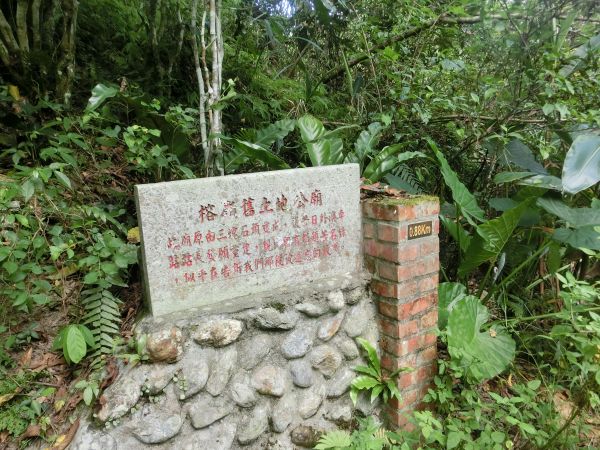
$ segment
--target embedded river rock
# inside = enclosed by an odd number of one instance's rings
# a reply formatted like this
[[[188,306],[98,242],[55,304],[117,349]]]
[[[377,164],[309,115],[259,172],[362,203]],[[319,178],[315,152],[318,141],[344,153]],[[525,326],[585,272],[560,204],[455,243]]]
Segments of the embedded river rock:
[[[135,335],[172,336],[172,342],[163,342],[164,346],[182,350],[177,356],[142,364],[132,368],[122,367],[118,380],[105,391],[96,417],[83,420],[70,448],[76,450],[199,449],[294,449],[312,443],[323,432],[351,422],[352,415],[379,414],[379,409],[362,397],[354,410],[348,394],[350,382],[357,374],[351,369],[364,363],[354,339],[358,335],[375,344],[378,340],[375,305],[367,288],[368,276],[354,273],[314,283],[308,287],[274,291],[268,296],[255,299],[260,306],[232,313],[208,314],[195,318],[180,319],[175,322],[146,317],[136,325]]]

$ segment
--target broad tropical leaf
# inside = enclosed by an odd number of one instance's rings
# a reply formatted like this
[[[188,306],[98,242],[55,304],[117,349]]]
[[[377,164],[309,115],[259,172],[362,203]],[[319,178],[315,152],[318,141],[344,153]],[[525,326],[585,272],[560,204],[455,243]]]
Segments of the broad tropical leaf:
[[[455,282],[443,282],[438,285],[438,326],[440,330],[445,329],[450,311],[451,311],[458,301],[459,301],[468,294],[466,288],[463,284]]]
[[[506,146],[500,157],[501,163],[509,167],[514,164],[521,168],[533,173],[546,175],[547,173],[546,169],[536,160],[534,155],[530,148],[521,141],[517,139],[512,139]]]
[[[276,122],[268,126],[257,131],[255,143],[262,146],[267,147],[271,145],[275,142],[284,138],[295,128],[295,121],[291,119],[285,119]]]
[[[600,209],[590,208],[571,208],[563,202],[559,200],[551,198],[541,198],[536,201],[538,205],[548,212],[557,216],[563,220],[569,223],[569,225],[575,228],[591,225],[600,225]]]
[[[459,268],[459,275],[463,276],[467,274],[472,270],[487,261],[495,261],[517,226],[522,215],[529,206],[527,201],[507,211],[497,218],[489,221],[477,227],[477,234],[473,239],[470,244]]]
[[[87,111],[92,111],[98,108],[105,101],[109,98],[116,96],[119,91],[116,87],[108,86],[101,84],[97,84],[92,90],[92,96],[89,98],[87,107],[86,108]]]
[[[321,121],[310,115],[303,115],[297,122],[299,129],[300,129],[301,137],[304,143],[314,142],[322,137],[325,133],[325,129]]]
[[[565,191],[569,193],[574,194],[594,185],[600,180],[600,136],[589,134],[578,136],[573,142],[565,158],[562,174],[562,185]]]
[[[484,331],[480,330],[489,317],[487,308],[481,304],[480,300],[473,296],[465,296],[457,303],[449,314],[447,331],[449,352],[452,358],[461,362],[471,377],[478,381],[494,377],[506,369],[513,359],[515,354],[515,341],[501,328],[496,326]]]
[[[475,198],[458,178],[457,174],[451,169],[445,157],[433,141],[428,139],[428,143],[434,152],[440,164],[442,174],[445,182],[452,192],[454,201],[459,205],[462,213],[472,226],[476,226],[476,220],[480,222],[484,221],[484,211],[479,207]]]
[[[398,163],[397,159],[392,157],[401,151],[403,147],[402,143],[384,147],[373,159],[372,159],[363,172],[363,177],[369,180],[373,183],[380,181],[384,176],[393,170]]]
[[[570,245],[575,248],[584,248],[592,250],[600,250],[600,226],[585,226],[575,229],[557,228],[551,237],[556,240]]]
[[[461,252],[466,252],[470,244],[472,238],[462,226],[458,222],[443,215],[440,215],[440,221],[444,227],[453,238],[454,240],[458,242],[460,246]]]
[[[549,189],[559,191],[563,191],[563,185],[561,179],[557,177],[550,175],[539,175],[537,174],[530,177],[522,179],[517,184],[528,186],[532,186],[544,189]]]
[[[501,184],[523,179],[529,177],[533,176],[534,174],[530,172],[500,172],[494,176],[494,182],[497,184]]]
[[[269,150],[257,144],[245,141],[234,139],[234,142],[237,148],[247,157],[251,160],[262,162],[267,167],[275,169],[286,169],[290,167],[284,160]]]
[[[378,122],[373,122],[368,126],[367,130],[363,130],[360,134],[354,145],[354,154],[356,157],[356,162],[360,164],[362,170],[365,157],[373,153],[375,148],[378,144],[379,138],[383,129],[382,125]]]

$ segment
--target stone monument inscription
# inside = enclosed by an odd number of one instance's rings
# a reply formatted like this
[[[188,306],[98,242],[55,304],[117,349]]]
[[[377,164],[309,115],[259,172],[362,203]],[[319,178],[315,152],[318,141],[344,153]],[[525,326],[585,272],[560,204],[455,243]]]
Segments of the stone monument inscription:
[[[227,301],[230,305],[237,298],[288,286],[297,285],[345,273],[358,271],[361,267],[360,244],[359,167],[355,164],[298,169],[140,185],[135,186],[136,199],[141,236],[146,294],[154,317],[174,312],[204,307]]]

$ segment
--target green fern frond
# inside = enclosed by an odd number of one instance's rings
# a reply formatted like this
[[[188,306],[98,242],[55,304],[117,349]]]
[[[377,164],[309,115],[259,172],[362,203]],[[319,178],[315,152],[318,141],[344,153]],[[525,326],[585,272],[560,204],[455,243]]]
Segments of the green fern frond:
[[[350,447],[352,443],[351,435],[345,431],[339,430],[334,430],[323,435],[320,439],[318,443],[314,448],[317,450],[338,449],[342,449]]]
[[[85,312],[82,323],[88,327],[94,337],[96,344],[93,355],[94,359],[94,366],[99,361],[101,355],[112,353],[115,343],[113,337],[119,333],[121,324],[121,318],[119,307],[122,303],[121,300],[117,299],[109,290],[100,287],[91,289],[82,292],[82,302]]]

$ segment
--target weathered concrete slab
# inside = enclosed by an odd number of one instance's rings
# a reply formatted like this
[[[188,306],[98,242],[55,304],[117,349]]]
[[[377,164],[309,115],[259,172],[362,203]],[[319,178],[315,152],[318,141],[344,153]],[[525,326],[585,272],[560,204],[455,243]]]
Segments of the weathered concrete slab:
[[[211,306],[229,300],[286,286],[307,284],[312,281],[360,270],[360,244],[359,167],[355,164],[299,169],[141,185],[135,187],[143,253],[146,290],[152,312],[155,317],[175,312]]]

